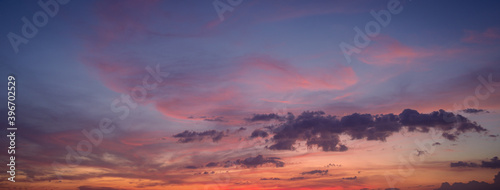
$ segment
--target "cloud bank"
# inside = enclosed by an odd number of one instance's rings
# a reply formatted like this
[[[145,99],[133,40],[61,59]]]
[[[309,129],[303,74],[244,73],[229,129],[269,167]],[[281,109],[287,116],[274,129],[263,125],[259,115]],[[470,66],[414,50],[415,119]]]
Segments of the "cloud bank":
[[[500,160],[496,156],[488,161],[481,161],[481,164],[479,164],[471,162],[467,162],[461,161],[453,163],[454,162],[450,163],[450,167],[477,167],[490,168],[495,169],[500,168]]]
[[[442,183],[441,187],[434,190],[469,190],[473,189],[490,190],[496,190],[500,189],[500,172],[496,175],[495,176],[493,185],[485,182],[479,182],[474,180],[467,183],[463,183],[459,182],[457,183],[453,183],[451,186],[448,182]]]
[[[410,109],[406,109],[398,115],[392,114],[385,114],[377,115],[356,113],[342,117],[327,115],[322,111],[305,111],[296,117],[290,113],[286,116],[285,121],[273,130],[272,145],[267,148],[273,150],[295,150],[294,144],[299,140],[305,140],[308,147],[316,146],[324,151],[347,151],[348,147],[340,143],[339,136],[343,134],[349,136],[353,139],[363,139],[377,141],[386,141],[386,138],[399,131],[406,129],[411,132],[419,132],[426,133],[433,129],[443,132],[443,137],[452,141],[456,140],[460,134],[467,132],[482,132],[487,130],[478,124],[469,120],[461,115],[441,110],[432,112],[428,114],[423,113]],[[273,119],[277,117],[270,114],[266,115],[254,115],[261,120]]]
[[[183,143],[187,143],[197,141],[201,141],[206,138],[211,138],[213,142],[218,142],[225,135],[223,131],[210,130],[202,132],[198,132],[190,131],[187,130],[183,132],[172,136],[179,139],[178,142]]]

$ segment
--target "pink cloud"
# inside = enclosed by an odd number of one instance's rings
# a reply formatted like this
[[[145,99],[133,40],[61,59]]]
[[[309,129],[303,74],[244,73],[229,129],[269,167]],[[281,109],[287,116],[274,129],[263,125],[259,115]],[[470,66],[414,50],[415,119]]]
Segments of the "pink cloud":
[[[359,59],[365,63],[370,64],[384,66],[398,64],[408,64],[413,63],[417,59],[427,57],[433,55],[431,51],[418,48],[411,47],[404,44],[395,39],[388,36],[378,36],[372,40],[372,43],[365,49],[360,53]]]
[[[358,57],[359,60],[365,63],[373,65],[382,66],[397,65],[410,66],[407,68],[418,69],[426,69],[424,68],[416,68],[415,65],[427,62],[429,59],[434,60],[447,60],[457,58],[468,55],[468,56],[475,55],[481,51],[461,46],[443,47],[439,46],[423,47],[417,47],[404,44],[397,40],[389,36],[380,35],[372,39],[372,40],[369,46],[362,50]]]
[[[237,112],[245,107],[245,102],[241,99],[242,95],[234,88],[215,88],[211,91],[207,92],[196,92],[196,90],[185,89],[181,89],[179,93],[174,93],[167,97],[157,100],[156,107],[160,112],[169,117],[180,119],[187,119],[190,117],[195,117],[192,119],[199,119],[200,117],[224,115],[227,119],[233,111]],[[183,90],[186,93],[182,93]]]
[[[248,56],[233,59],[235,64],[218,70],[194,70],[181,73],[167,79],[157,91],[148,92],[148,98],[153,98],[151,102],[161,113],[168,117],[182,120],[189,119],[203,120],[201,116],[210,117],[222,116],[226,120],[245,117],[250,113],[260,111],[272,111],[275,104],[294,103],[281,98],[293,91],[302,90],[311,91],[342,90],[357,83],[358,79],[353,69],[345,66],[332,66],[328,68],[300,68],[291,64],[286,60],[278,60],[268,56]],[[89,68],[95,70],[91,72],[108,88],[118,93],[129,93],[132,88],[141,84],[143,75],[147,74],[144,68],[144,61],[119,51],[118,45],[133,42],[136,37],[142,37],[146,34],[158,34],[151,30],[149,17],[161,15],[167,18],[167,14],[158,9],[158,0],[138,5],[133,1],[127,1],[119,5],[98,2],[97,15],[101,22],[92,27],[95,31],[87,45],[87,51],[82,60]],[[289,15],[277,20],[299,17],[319,13],[311,10],[321,9],[320,14],[338,11],[338,8],[329,9],[322,7],[312,7],[305,10],[284,10]],[[207,30],[220,24],[215,21],[204,26],[203,30]],[[243,6],[254,6],[256,3],[249,3]],[[237,14],[231,20],[239,19]],[[176,89],[174,91],[165,89]],[[265,103],[271,101],[270,105]]]
[[[496,27],[492,27],[487,29],[483,32],[468,30],[465,31],[465,36],[460,40],[463,42],[467,43],[486,44],[492,44],[500,42],[500,28]]]
[[[268,56],[253,56],[244,58],[242,60],[243,65],[239,74],[239,80],[243,83],[250,84],[255,87],[263,87],[270,91],[282,92],[287,91],[300,89],[311,90],[340,90],[357,83],[357,77],[353,69],[349,67],[338,65],[337,67],[323,68],[298,68],[287,63],[286,61],[274,59]]]
[[[327,68],[300,68],[291,64],[286,60],[278,60],[270,56],[253,55],[233,59],[234,64],[221,68],[204,69],[199,67],[182,71],[169,77],[157,90],[148,92],[148,98],[155,108],[169,118],[182,119],[204,120],[200,117],[223,117],[229,125],[233,119],[246,117],[248,113],[263,111],[267,112],[272,111],[274,105],[286,102],[292,104],[297,103],[282,99],[290,92],[299,90],[314,91],[341,90],[358,83],[358,78],[352,68],[338,65]],[[152,31],[150,17],[162,16],[171,20],[171,16],[158,9],[159,1],[153,1],[138,5],[135,1],[127,1],[119,5],[98,2],[96,10],[100,22],[96,25],[91,26],[95,32],[90,34],[86,52],[82,58],[82,62],[92,70],[92,74],[108,88],[119,93],[129,93],[132,88],[142,83],[142,76],[149,74],[145,70],[145,61],[141,58],[137,58],[119,48],[119,44],[129,44],[144,38],[144,34],[165,35]],[[287,16],[273,19],[281,20],[316,14],[324,14],[339,11],[337,7],[333,9],[315,6],[311,6],[306,10],[293,10],[283,9]],[[202,27],[202,31],[197,31],[202,36],[218,25],[219,21],[213,21]],[[238,20],[240,15],[235,13],[228,22]],[[242,5],[241,10],[246,6],[254,6],[255,2]],[[180,36],[189,36],[193,34],[181,34]],[[273,11],[269,13],[276,16]]]
[[[283,99],[293,92],[304,90],[308,92],[338,90],[342,90],[357,83],[358,79],[353,69],[349,67],[339,65],[326,68],[300,68],[293,65],[284,60],[279,60],[266,55],[253,55],[233,59],[234,64],[221,68],[212,68],[208,70],[200,70],[200,68],[192,68],[185,72],[174,73],[164,81],[157,90],[148,92],[148,103],[152,103],[163,114],[171,118],[180,119],[205,120],[201,117],[222,117],[226,124],[233,124],[234,119],[241,119],[249,114],[257,112],[270,112],[278,104],[299,104],[300,102]],[[122,93],[129,93],[134,86],[141,85],[142,77],[148,74],[142,66],[141,61],[128,58],[121,59],[101,57],[94,59],[89,59],[86,64],[97,71],[97,75],[104,85],[114,91]],[[303,99],[298,96],[295,100]],[[168,89],[176,89],[174,91]]]

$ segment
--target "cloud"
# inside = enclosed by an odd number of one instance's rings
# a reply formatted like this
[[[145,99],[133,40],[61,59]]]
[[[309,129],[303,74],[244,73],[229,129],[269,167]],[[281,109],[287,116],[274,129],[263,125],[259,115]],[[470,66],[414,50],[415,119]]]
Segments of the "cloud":
[[[262,178],[259,180],[280,180],[280,178]]]
[[[209,171],[203,171],[205,172],[201,172],[197,173],[201,175],[202,173],[204,175],[215,174],[215,171],[207,172]],[[195,175],[196,175],[196,174],[195,173]]]
[[[496,186],[500,185],[500,171],[496,176],[495,174],[494,183],[494,184],[498,185]]]
[[[456,129],[458,133],[462,132],[473,131],[478,132],[487,131],[475,122],[472,122],[466,118],[458,114],[456,115],[450,112],[447,112],[443,110],[435,111],[429,114],[423,114],[419,113],[415,110],[405,109],[399,116],[401,124],[409,127],[410,132],[417,130],[424,132],[428,132],[429,128],[432,127],[443,130],[444,131],[448,131],[452,129]]]
[[[229,60],[219,60],[207,61],[206,58],[196,56],[178,62],[186,64],[179,65],[177,61],[162,65],[159,70],[163,73],[169,73],[168,77],[164,77],[163,81],[158,83],[158,87],[153,90],[147,91],[147,97],[148,103],[152,103],[157,110],[170,119],[195,120],[201,120],[219,122],[230,125],[256,110],[272,110],[276,105],[297,103],[285,98],[292,92],[305,91],[312,92],[330,90],[342,90],[356,84],[358,80],[353,68],[345,66],[337,66],[306,68],[292,64],[290,60],[280,60],[271,55],[257,55],[252,54],[239,57],[234,57]],[[117,56],[118,53],[104,51],[107,53],[95,53],[96,56],[82,58],[82,62],[92,69],[94,75],[107,87],[114,91],[122,93],[129,93],[138,85],[143,85],[143,77],[148,74],[145,66],[152,66],[151,58],[146,56],[134,55],[123,53],[127,56]],[[218,116],[213,118],[200,118],[208,115]],[[306,94],[297,93],[298,99]],[[197,64],[201,61],[205,64]],[[252,121],[258,121],[257,117]],[[275,115],[275,119],[280,119]]]
[[[372,44],[362,51],[364,52],[358,58],[365,63],[375,65],[379,65],[383,66],[399,64],[408,64],[414,62],[415,60],[433,55],[433,52],[425,49],[419,48],[421,49],[408,46],[400,42],[396,39],[386,36],[381,35],[373,39]]]
[[[206,167],[214,167],[218,166],[218,163],[214,162],[209,162],[211,163],[206,164]]]
[[[416,155],[419,156],[427,154],[427,151],[423,151],[418,149],[416,151]]]
[[[451,141],[455,141],[458,137],[455,135],[447,133],[443,133],[442,136],[447,139]]]
[[[276,120],[280,120],[286,119],[282,116],[278,116],[280,115],[273,113],[269,113],[271,114],[254,114],[252,118],[247,118],[246,120],[250,122],[265,121]]]
[[[161,186],[170,185],[167,183],[140,183],[135,187],[139,188],[152,187]]]
[[[270,163],[275,164],[276,167],[284,167],[284,162],[280,161],[280,158],[274,157],[269,157],[265,158],[261,155],[259,155],[255,157],[249,157],[243,160],[237,160],[236,162],[242,165],[249,167],[256,167],[265,164]]]
[[[251,138],[261,137],[264,138],[268,137],[269,135],[268,133],[262,130],[258,129],[257,129],[253,131],[250,137]]]
[[[467,43],[486,44],[492,44],[499,41],[500,39],[500,28],[489,28],[484,31],[485,32],[471,31],[469,30],[465,31],[465,36],[460,40],[463,42]]]
[[[224,118],[220,116],[219,117],[207,118],[204,119],[204,121],[210,121],[218,122],[222,122],[226,121],[222,119]]]
[[[355,177],[347,177],[341,179],[350,180],[356,180],[357,178],[357,176],[353,176]]]
[[[293,178],[288,179],[293,181],[296,180],[302,180],[306,178],[303,177],[291,177]]]
[[[479,167],[497,169],[495,168],[500,168],[500,160],[496,156],[488,161],[481,161],[481,164],[476,164],[478,163],[460,161],[458,162],[453,163],[455,162],[450,163],[450,167]]]
[[[216,167],[219,166],[219,162],[210,162],[206,164],[205,167],[210,167],[208,168],[212,167]],[[191,169],[196,169],[203,168],[203,166],[199,166],[189,165],[184,168]]]
[[[290,61],[277,59],[267,55],[248,55],[240,58],[238,62],[242,64],[239,73],[238,71],[239,78],[237,79],[243,82],[251,88],[256,88],[260,89],[256,95],[261,96],[263,90],[265,90],[265,94],[289,92],[293,90],[322,91],[323,90],[342,90],[357,83],[358,79],[352,67],[337,65],[334,67],[320,67],[308,68],[298,67],[290,63]]]
[[[225,135],[223,131],[210,130],[203,132],[199,132],[189,131],[187,130],[183,132],[172,136],[179,139],[178,142],[183,143],[187,143],[197,141],[201,141],[206,138],[212,138],[213,143],[214,142],[217,142]]]
[[[474,180],[467,183],[463,183],[459,182],[457,183],[453,183],[451,186],[448,182],[442,183],[441,187],[434,190],[467,190],[472,189],[491,190],[496,190],[500,189],[500,172],[496,175],[495,176],[493,185],[485,182],[479,182]]]
[[[489,113],[489,111],[482,109],[468,108],[463,110],[462,111],[462,112],[467,113],[473,114],[484,113]]]
[[[122,190],[120,189],[108,187],[97,187],[85,186],[81,186],[77,188],[80,190]]]
[[[184,168],[191,169],[196,169],[200,168],[200,167],[189,165],[191,166],[187,166]]]
[[[344,134],[349,136],[353,139],[362,139],[378,141],[384,141],[394,133],[406,128],[411,132],[421,132],[425,133],[429,132],[431,128],[444,132],[442,136],[449,140],[456,140],[460,134],[471,131],[478,132],[487,131],[476,123],[469,120],[463,116],[442,110],[437,111],[427,114],[416,111],[417,110],[406,109],[398,115],[392,114],[373,115],[356,113],[341,117],[327,115],[322,111],[306,111],[296,117],[290,113],[285,121],[273,130],[273,144],[267,148],[274,150],[295,150],[294,144],[298,140],[305,140],[308,147],[316,146],[324,151],[347,151],[348,147],[340,143],[339,135]]]
[[[495,155],[495,157],[490,160],[492,161],[482,161],[481,163],[481,167],[490,168],[497,169],[495,168],[500,168],[500,160]]]
[[[210,162],[205,165],[207,167],[214,167],[221,166],[227,168],[236,165],[242,166],[248,168],[253,168],[267,164],[273,164],[277,167],[284,167],[285,163],[281,161],[280,162],[281,158],[275,157],[265,157],[261,155],[257,155],[259,156],[252,157],[248,157],[244,159],[230,160],[229,160],[222,162]]]
[[[450,167],[479,167],[479,165],[475,163],[470,162],[468,163],[466,162],[461,161],[454,163],[455,162],[450,163]]]
[[[326,175],[328,172],[328,170],[311,170],[313,171],[305,172],[300,173],[303,175],[307,175],[307,174],[311,175],[315,174]]]

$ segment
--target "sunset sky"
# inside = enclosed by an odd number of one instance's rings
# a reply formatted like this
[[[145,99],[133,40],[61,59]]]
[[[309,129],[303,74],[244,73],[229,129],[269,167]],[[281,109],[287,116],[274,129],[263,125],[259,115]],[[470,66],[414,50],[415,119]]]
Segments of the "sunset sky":
[[[0,56],[1,88],[6,91],[8,74],[16,76],[16,183],[8,181],[8,124],[2,122],[0,160],[3,171],[0,180],[0,189],[111,190],[159,189],[202,190],[248,189],[261,190],[334,190],[387,189],[392,188],[418,190],[436,189],[461,182],[469,188],[479,189],[474,180],[491,189],[500,186],[500,1],[412,0],[351,1],[219,0],[200,1],[190,0],[164,1],[103,0],[99,1],[7,0],[0,2]],[[7,107],[0,107],[1,117],[7,117]]]

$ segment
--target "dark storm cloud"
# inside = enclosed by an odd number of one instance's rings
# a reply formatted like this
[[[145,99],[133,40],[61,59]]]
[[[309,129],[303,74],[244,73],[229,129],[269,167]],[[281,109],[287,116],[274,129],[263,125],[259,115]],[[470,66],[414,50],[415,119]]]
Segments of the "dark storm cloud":
[[[235,165],[238,165],[244,167],[250,168],[254,168],[258,166],[261,166],[265,164],[273,164],[277,167],[284,167],[284,162],[281,161],[280,162],[281,158],[275,157],[265,157],[261,155],[257,155],[259,156],[244,158],[245,159],[229,160],[222,162],[211,162],[206,164],[206,167],[214,167],[221,166],[226,168],[231,167]]]
[[[318,147],[322,147],[323,151],[345,151],[348,149],[345,145],[339,144],[340,142],[338,135],[322,135],[322,136],[318,138],[314,137],[309,139],[306,144],[310,147],[310,146],[317,145]]]
[[[468,190],[472,189],[491,190],[496,190],[500,189],[500,172],[496,175],[495,175],[493,184],[491,184],[484,182],[479,182],[474,180],[467,183],[463,183],[459,182],[460,183],[453,183],[451,186],[448,182],[442,183],[441,187],[434,190]]]
[[[500,168],[500,159],[499,161],[498,157],[495,157],[493,158],[489,161],[482,161],[481,163],[481,167],[490,168],[497,169],[495,168]]]
[[[452,134],[448,133],[447,134],[446,132],[442,134],[443,137],[451,141],[454,141],[458,138],[457,135]]]
[[[479,167],[497,169],[495,168],[500,168],[500,160],[496,156],[488,161],[481,161],[481,164],[476,164],[478,163],[460,161],[458,162],[453,163],[455,162],[450,163],[450,167]]]
[[[280,158],[274,157],[269,157],[265,158],[261,155],[259,155],[255,157],[249,157],[243,160],[238,160],[236,161],[237,165],[238,163],[247,167],[255,167],[260,166],[264,164],[270,163],[275,164],[276,167],[282,167],[284,166],[284,162],[280,161]]]
[[[217,162],[210,162],[206,164],[205,167],[215,167],[219,166],[219,163]],[[196,169],[203,168],[203,166],[197,166],[189,165],[184,168],[191,169]]]
[[[348,180],[356,180],[357,178],[357,176],[353,176],[355,177],[347,177],[341,179]]]
[[[195,166],[189,165],[191,166],[187,166],[184,168],[191,169],[197,169],[201,167]]]
[[[206,167],[214,167],[218,166],[218,163],[214,162],[209,162],[211,163],[206,164]]]
[[[275,144],[272,145],[268,147],[269,149],[274,150],[295,150],[295,147],[294,149],[293,145],[295,142],[295,140],[285,139],[280,139],[276,140],[275,138]]]
[[[217,142],[224,137],[224,132],[222,131],[210,130],[203,132],[199,132],[189,131],[187,130],[183,132],[172,136],[179,139],[178,142],[183,143],[193,142],[196,141],[200,141],[206,138],[212,138],[213,143],[214,142]]]
[[[202,174],[207,175],[211,174],[215,174],[215,172],[213,171],[210,172],[206,171],[202,173],[199,174]]]
[[[234,163],[236,162],[231,161],[226,161],[223,163],[223,167],[226,168],[231,167],[236,164]]]
[[[489,113],[489,111],[482,109],[467,108],[467,109],[462,110],[462,112],[472,114],[485,113]]]
[[[262,178],[259,180],[280,180],[280,178]]]
[[[460,161],[459,162],[455,162],[454,164],[454,162],[450,163],[450,167],[479,167],[479,165],[475,163],[470,162],[466,162]]]
[[[315,174],[326,175],[328,172],[328,170],[313,170],[308,172],[303,172],[300,174],[305,175],[309,174],[311,175]]]
[[[429,114],[424,114],[418,113],[416,110],[406,109],[400,114],[399,113],[400,123],[404,126],[408,126],[410,131],[418,130],[423,132],[427,132],[431,126],[432,127],[446,131],[453,129],[455,129],[459,132],[475,131],[476,132],[487,131],[476,123],[469,120],[461,115],[457,114],[453,114],[452,112],[447,112],[443,110],[435,111]]]
[[[264,138],[269,136],[270,135],[266,132],[262,130],[258,129],[257,129],[253,131],[250,137],[251,138],[261,137]]]
[[[361,139],[381,141],[385,141],[387,137],[406,128],[411,132],[429,132],[431,128],[444,132],[443,137],[453,141],[457,139],[460,134],[471,131],[476,132],[486,131],[486,129],[462,116],[454,113],[441,110],[427,114],[421,113],[415,110],[406,109],[398,115],[392,114],[373,115],[356,113],[341,117],[327,115],[322,111],[307,111],[302,113],[296,117],[290,112],[281,125],[272,130],[274,135],[272,139],[274,143],[267,148],[274,150],[295,150],[294,144],[298,140],[305,140],[307,145],[311,146],[315,145],[325,151],[345,151],[349,148],[339,142],[339,135],[344,134],[348,135],[353,139]],[[263,114],[259,115],[254,115],[254,118],[271,118],[276,117],[272,114]]]
[[[281,121],[285,119],[285,117],[279,115],[274,113],[269,113],[271,114],[254,114],[252,118],[247,118],[246,120],[250,122],[265,121],[275,120],[279,120]]]
[[[293,177],[288,180],[291,180],[293,181],[298,180],[302,180],[306,178],[303,177]]]

